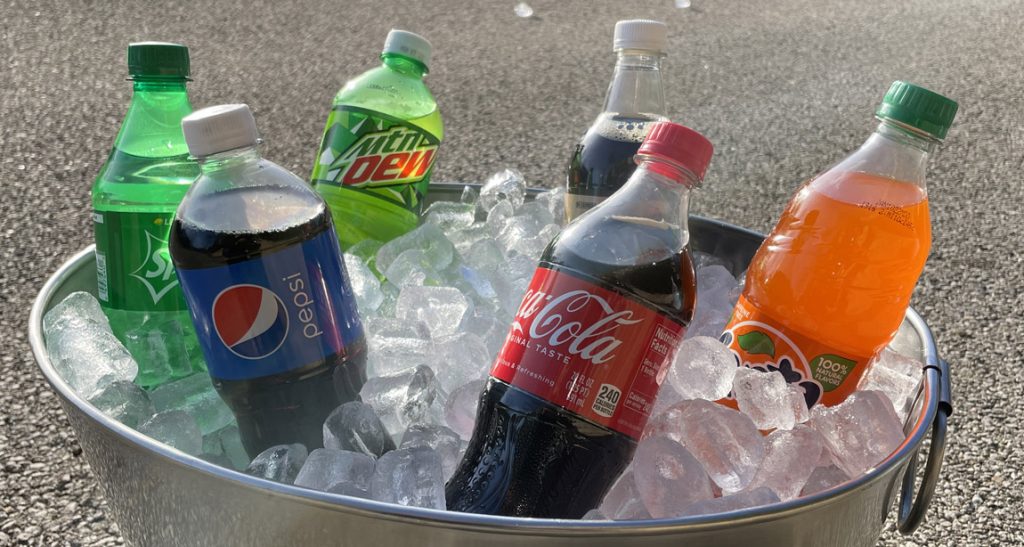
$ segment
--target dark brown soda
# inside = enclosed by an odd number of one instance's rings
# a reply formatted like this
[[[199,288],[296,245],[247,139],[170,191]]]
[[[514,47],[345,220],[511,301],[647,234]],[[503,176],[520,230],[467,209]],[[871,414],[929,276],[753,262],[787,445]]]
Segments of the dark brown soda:
[[[498,515],[543,518],[579,518],[599,504],[608,490],[632,459],[637,443],[630,437],[592,422],[549,402],[494,378],[489,378],[480,397],[476,425],[466,453],[446,487],[448,510]],[[556,237],[542,256],[541,265],[619,293],[653,308],[684,326],[692,320],[696,296],[694,268],[688,246],[673,257],[648,264],[620,266],[590,261],[559,245]]]

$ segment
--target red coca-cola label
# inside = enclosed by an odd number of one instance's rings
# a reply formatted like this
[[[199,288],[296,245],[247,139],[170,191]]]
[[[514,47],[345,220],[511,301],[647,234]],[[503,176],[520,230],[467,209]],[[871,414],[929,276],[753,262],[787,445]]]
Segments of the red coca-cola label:
[[[683,336],[685,327],[650,307],[562,271],[538,267],[491,372],[493,377],[535,395],[585,418],[638,440],[649,417],[666,367],[670,365],[677,347]]]

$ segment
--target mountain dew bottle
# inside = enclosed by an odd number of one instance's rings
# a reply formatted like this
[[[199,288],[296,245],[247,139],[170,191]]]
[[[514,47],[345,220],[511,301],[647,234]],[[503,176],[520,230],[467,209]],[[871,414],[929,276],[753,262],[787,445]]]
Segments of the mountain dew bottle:
[[[311,178],[312,182],[329,206],[342,248],[346,249],[365,239],[387,241],[416,227],[428,187],[431,170],[443,137],[443,126],[436,102],[423,80],[428,71],[431,44],[421,36],[401,30],[390,30],[381,57],[383,64],[349,81],[335,96]]]
[[[206,368],[180,286],[167,249],[167,242],[173,214],[199,172],[198,164],[190,160],[181,128],[181,119],[193,111],[185,88],[191,72],[187,47],[178,44],[147,42],[129,44],[128,61],[133,88],[132,99],[110,155],[94,182],[92,193],[98,286],[97,295],[115,333],[139,364],[137,384],[149,388]]]

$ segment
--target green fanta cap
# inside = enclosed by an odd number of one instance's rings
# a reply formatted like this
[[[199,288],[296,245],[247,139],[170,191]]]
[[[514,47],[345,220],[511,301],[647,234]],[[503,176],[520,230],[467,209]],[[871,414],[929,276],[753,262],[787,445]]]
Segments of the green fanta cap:
[[[128,59],[129,71],[132,77],[155,77],[186,78],[190,77],[190,65],[188,48],[180,44],[160,42],[142,42],[128,44]]]
[[[958,107],[957,102],[925,88],[901,81],[894,81],[876,112],[878,118],[893,120],[922,131],[938,139],[944,139],[955,117]]]

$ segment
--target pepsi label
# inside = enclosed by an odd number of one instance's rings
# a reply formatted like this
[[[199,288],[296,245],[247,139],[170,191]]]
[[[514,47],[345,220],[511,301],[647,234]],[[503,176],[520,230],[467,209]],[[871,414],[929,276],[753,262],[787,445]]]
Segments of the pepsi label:
[[[323,361],[363,339],[363,330],[355,305],[355,298],[348,283],[335,231],[328,229],[311,239],[250,260],[210,268],[178,269],[178,276],[187,300],[211,376],[226,380],[241,380],[273,375]]]

